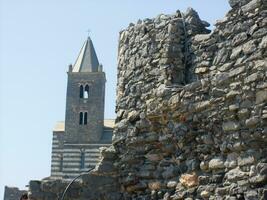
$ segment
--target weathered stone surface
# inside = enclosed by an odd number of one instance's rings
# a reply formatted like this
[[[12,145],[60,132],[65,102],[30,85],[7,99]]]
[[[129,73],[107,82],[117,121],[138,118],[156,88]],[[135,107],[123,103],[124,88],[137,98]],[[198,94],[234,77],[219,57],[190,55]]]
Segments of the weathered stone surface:
[[[260,0],[251,0],[250,2],[243,6],[241,7],[243,8],[241,8],[244,13],[252,11],[259,7],[262,3],[262,1]]]
[[[266,84],[267,77],[266,68],[266,59],[265,38],[267,34],[266,25],[266,13],[264,5],[255,0],[230,0],[231,9],[223,20],[217,22],[215,30],[207,35],[206,24],[202,22],[196,12],[190,9],[182,15],[180,11],[173,15],[160,15],[154,19],[140,20],[136,25],[132,24],[120,33],[118,64],[117,103],[116,108],[117,116],[113,142],[113,149],[103,153],[101,160],[103,166],[110,166],[97,169],[91,182],[92,174],[87,176],[82,194],[83,199],[97,199],[99,194],[108,199],[114,196],[118,199],[169,199],[265,199],[266,191],[267,169],[266,165],[267,139],[266,119],[267,111],[266,103],[267,99]],[[96,181],[96,189],[92,187]],[[101,180],[105,183],[101,187]],[[47,200],[40,198],[36,200]]]
[[[161,184],[158,180],[157,182],[150,182],[148,185],[149,189],[152,190],[160,190],[161,188]]]
[[[239,167],[236,168],[231,170],[226,173],[225,176],[226,179],[231,182],[235,182],[239,180],[241,180],[247,177],[248,175],[248,173],[241,171]]]
[[[128,34],[128,39],[120,42],[120,49],[128,49],[128,54],[120,53],[119,57],[118,88],[123,88],[124,92],[117,103],[117,112],[119,113],[125,110],[144,112],[142,120],[138,119],[124,121],[126,127],[115,129],[115,135],[126,135],[131,138],[133,128],[136,135],[142,135],[153,130],[158,137],[154,137],[150,140],[146,140],[144,136],[116,146],[120,153],[136,159],[132,164],[123,159],[118,159],[121,167],[120,175],[127,178],[128,170],[137,175],[142,181],[150,183],[148,187],[151,193],[141,189],[131,190],[131,194],[138,193],[138,198],[165,199],[209,199],[230,199],[241,198],[252,184],[261,188],[264,177],[255,172],[249,172],[251,167],[256,166],[260,159],[263,159],[263,154],[258,155],[253,149],[264,151],[265,140],[261,131],[265,98],[263,91],[265,87],[263,83],[266,78],[265,67],[262,57],[266,57],[263,50],[257,46],[261,43],[264,47],[262,39],[267,33],[262,29],[264,17],[258,14],[263,8],[260,4],[249,3],[253,0],[243,0],[230,2],[233,8],[224,19],[217,23],[217,27],[212,34],[203,34],[203,27],[197,27],[196,21],[200,23],[199,18],[193,10],[189,9],[184,17],[186,22],[190,22],[190,26],[186,26],[187,34],[183,34],[185,30],[180,20],[174,17],[182,15],[167,16],[161,15],[153,21],[155,25],[143,23],[146,27],[151,27],[150,31],[156,30],[148,36],[160,39],[162,47],[156,42],[144,37],[141,45],[138,30],[138,25],[130,27],[122,32]],[[149,60],[138,56],[139,51],[141,56],[144,49],[150,49],[153,45],[154,51]],[[187,66],[184,62],[183,40],[187,37],[190,42],[186,48],[189,50],[186,55]],[[130,96],[128,92],[141,85],[142,90],[141,94]],[[139,125],[143,119],[149,119],[149,125],[140,127]],[[250,7],[245,15],[240,8],[246,9]],[[134,74],[130,77],[124,77],[123,74]],[[127,103],[133,101],[139,103],[132,105]],[[167,32],[162,32],[163,27],[166,27]],[[259,139],[263,143],[257,146]],[[140,182],[139,178],[131,181]],[[166,33],[177,36],[166,36]],[[118,123],[124,120],[118,118]],[[152,173],[147,168],[154,169]],[[191,173],[197,171],[198,175]],[[256,5],[257,9],[251,9]],[[152,183],[157,183],[154,187]]]
[[[194,39],[196,42],[200,42],[210,39],[210,35],[208,34],[197,34],[194,38]]]
[[[255,161],[255,159],[253,155],[246,154],[242,154],[244,155],[239,156],[237,160],[238,162],[238,166],[252,165]]]
[[[249,127],[254,127],[260,122],[259,117],[255,116],[251,118],[250,118],[245,121],[246,126]]]
[[[259,75],[257,72],[252,74],[246,78],[245,79],[245,83],[247,83],[254,82],[258,79]]]
[[[238,130],[240,126],[238,122],[231,121],[223,123],[222,127],[224,131],[233,131]]]
[[[242,67],[239,67],[230,71],[229,76],[232,77],[240,74],[245,71],[246,67],[244,66],[240,66]]]
[[[261,103],[267,101],[267,90],[261,90],[257,92],[256,95],[256,104]]]
[[[209,168],[213,170],[224,168],[224,160],[221,158],[215,158],[209,161]]]
[[[11,187],[5,186],[4,195],[4,200],[16,200],[20,199],[20,198],[24,193],[28,193],[27,192],[26,190],[19,190],[19,189],[15,187]]]
[[[177,184],[177,182],[175,181],[170,181],[167,183],[167,187],[170,188],[176,188]]]
[[[201,192],[200,196],[205,199],[207,199],[210,195],[211,193],[208,191],[205,190]]]
[[[228,0],[229,3],[231,7],[238,6],[240,6],[248,3],[250,1],[248,0]]]
[[[235,168],[237,165],[237,160],[238,154],[236,153],[231,153],[227,155],[227,158],[224,164],[226,168]]]

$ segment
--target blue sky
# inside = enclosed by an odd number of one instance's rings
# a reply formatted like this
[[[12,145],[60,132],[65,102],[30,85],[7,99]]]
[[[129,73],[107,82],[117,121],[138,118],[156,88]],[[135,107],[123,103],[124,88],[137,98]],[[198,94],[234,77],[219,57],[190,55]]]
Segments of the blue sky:
[[[138,19],[151,18],[161,13],[172,14],[178,9],[184,11],[189,7],[196,9],[202,19],[214,24],[217,19],[222,19],[229,9],[228,0],[121,0],[56,0],[37,1],[33,0],[0,0],[0,200],[3,195],[4,185],[23,187],[32,179],[40,179],[50,175],[50,162],[52,129],[56,121],[64,120],[65,110],[66,83],[67,79],[67,66],[75,61],[79,51],[88,34],[86,30],[91,29],[90,35],[93,41],[99,60],[103,65],[107,77],[105,118],[115,118],[116,64],[118,40],[118,33],[132,22],[136,23]]]

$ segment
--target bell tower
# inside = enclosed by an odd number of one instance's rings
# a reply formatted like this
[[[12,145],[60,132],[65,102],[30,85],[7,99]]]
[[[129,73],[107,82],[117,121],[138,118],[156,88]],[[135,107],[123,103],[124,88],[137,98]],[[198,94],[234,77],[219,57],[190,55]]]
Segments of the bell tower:
[[[69,66],[68,74],[67,93],[66,102],[65,125],[65,142],[68,144],[79,144],[94,143],[100,140],[103,132],[104,114],[105,83],[106,81],[105,73],[102,70],[102,65],[99,64],[97,56],[92,42],[89,36],[83,46],[74,65]]]

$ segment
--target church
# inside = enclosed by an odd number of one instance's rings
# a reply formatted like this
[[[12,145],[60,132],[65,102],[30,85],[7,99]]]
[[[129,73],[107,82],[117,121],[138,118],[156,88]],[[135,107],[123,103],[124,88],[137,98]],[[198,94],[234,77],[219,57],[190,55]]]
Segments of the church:
[[[84,43],[80,51],[77,59],[74,65],[70,65],[67,74],[68,76],[66,102],[65,121],[57,122],[53,129],[53,131],[51,165],[51,173],[49,177],[45,178],[47,180],[59,180],[70,181],[74,178],[82,173],[94,168],[99,161],[101,147],[109,147],[111,144],[114,124],[114,120],[110,119],[104,119],[105,89],[106,78],[102,66],[99,62],[91,39],[89,36]],[[21,195],[27,191],[19,189],[15,187],[11,187],[5,186],[4,200],[15,200],[19,199]]]
[[[89,36],[84,43],[80,51],[77,59],[74,65],[70,65],[67,74],[68,74],[67,89],[66,102],[65,121],[57,122],[53,130],[51,169],[51,179],[63,179],[68,180],[72,179],[81,173],[87,171],[95,166],[99,160],[100,152],[100,147],[107,147],[111,144],[114,120],[104,120],[105,88],[106,78],[102,66],[99,62],[91,39]]]

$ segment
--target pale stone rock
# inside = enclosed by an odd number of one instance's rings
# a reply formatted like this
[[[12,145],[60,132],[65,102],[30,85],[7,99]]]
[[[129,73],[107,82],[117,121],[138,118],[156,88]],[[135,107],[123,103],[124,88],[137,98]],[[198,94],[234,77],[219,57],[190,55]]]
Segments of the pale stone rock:
[[[203,73],[207,72],[209,68],[207,67],[199,67],[195,69],[195,72],[196,74]]]
[[[254,156],[250,155],[245,155],[247,154],[239,156],[237,160],[238,160],[238,166],[242,166],[249,165],[253,164],[255,161],[255,160]]]
[[[248,83],[256,81],[259,76],[259,73],[257,72],[252,74],[246,78],[245,79],[245,83]]]
[[[249,3],[241,7],[241,8],[244,13],[252,11],[259,7],[262,3],[261,0],[251,0]]]
[[[227,98],[232,98],[240,94],[240,92],[238,91],[231,90],[230,92],[226,94],[226,98],[229,99]]]
[[[192,174],[182,174],[179,180],[180,180],[180,183],[184,186],[188,188],[190,188],[198,185],[198,176],[194,173]]]
[[[199,102],[193,105],[195,109],[195,111],[198,111],[196,112],[203,110],[207,108],[211,105],[210,101],[202,101],[204,102]]]
[[[152,182],[148,183],[148,186],[150,190],[160,190],[161,188],[161,182],[157,181],[156,182]]]
[[[267,100],[267,90],[261,90],[257,92],[256,95],[256,104],[263,103],[261,102],[266,102]]]
[[[237,47],[232,50],[232,55],[231,53],[230,59],[233,60],[237,58],[237,56],[238,58],[242,51],[242,46],[239,46]]]
[[[259,44],[259,48],[264,49],[266,49],[267,47],[267,36],[265,36],[264,38],[263,36],[261,43]]]
[[[227,63],[223,65],[219,68],[219,71],[223,72],[229,70],[233,65],[233,63]]]
[[[227,157],[227,158],[224,164],[226,168],[235,168],[237,165],[237,160],[238,154],[236,153],[230,153],[232,154],[228,154]]]
[[[240,5],[244,5],[251,0],[228,0],[229,3],[231,7],[240,6]]]
[[[203,160],[200,164],[200,169],[204,171],[207,171],[209,168],[209,163],[204,161]]]
[[[215,158],[209,161],[209,168],[213,170],[219,169],[223,169],[225,167],[224,164],[224,160],[222,158],[218,157],[219,158]]]
[[[239,105],[238,104],[234,104],[229,106],[229,111],[235,111],[239,109]]]
[[[234,121],[231,121],[223,123],[222,127],[224,131],[234,131],[239,129],[240,127],[239,123]]]
[[[234,46],[236,46],[240,44],[246,40],[248,36],[247,35],[247,34],[243,32],[239,34],[238,34],[233,38],[232,42]]]
[[[201,197],[205,199],[206,198],[207,198],[211,195],[209,191],[205,190],[201,192],[200,195]]]
[[[210,39],[210,34],[199,34],[195,35],[193,39],[197,42],[205,41],[206,40]]]
[[[248,173],[241,171],[242,170],[238,167],[229,171],[225,174],[225,177],[227,180],[232,182],[233,181],[237,181],[242,179],[248,176]]]
[[[251,128],[256,126],[260,121],[259,117],[255,116],[254,116],[250,118],[245,121],[246,126]]]
[[[176,188],[177,185],[177,181],[170,181],[167,183],[167,187],[170,188]]]
[[[242,67],[239,67],[235,69],[230,71],[229,76],[232,77],[240,74],[245,71],[246,67],[244,66],[240,66]]]
[[[244,108],[238,111],[238,116],[241,120],[241,118],[245,118],[248,117],[250,112],[249,111],[247,108]]]
[[[254,40],[250,41],[244,44],[242,49],[245,55],[246,54],[250,54],[256,50],[257,48],[257,46],[256,46],[254,41],[252,41]]]

